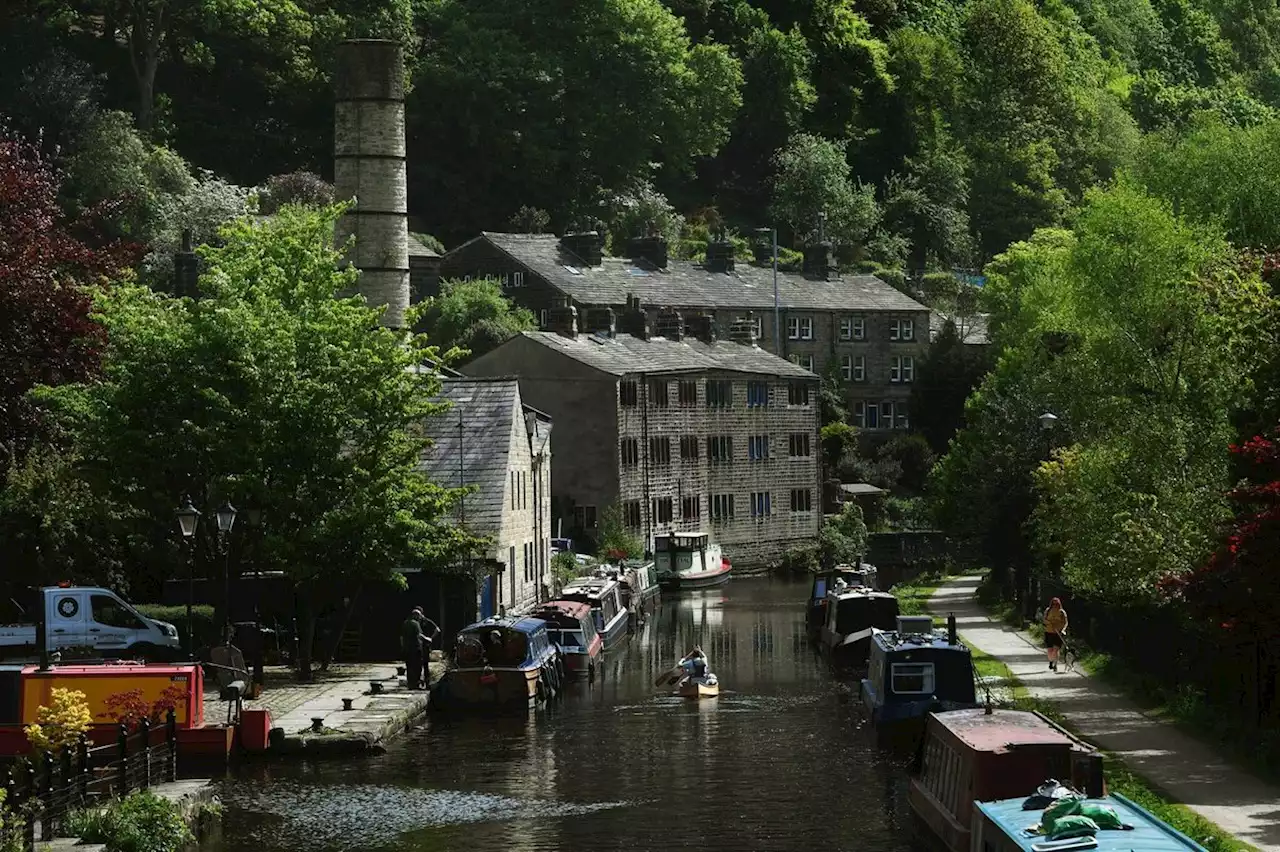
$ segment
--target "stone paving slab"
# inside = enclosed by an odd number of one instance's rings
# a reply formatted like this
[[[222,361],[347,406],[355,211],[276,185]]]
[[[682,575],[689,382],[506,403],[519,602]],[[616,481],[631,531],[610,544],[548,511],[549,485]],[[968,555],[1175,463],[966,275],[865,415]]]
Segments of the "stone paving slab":
[[[1182,732],[1172,724],[1147,715],[1118,689],[1080,670],[1049,672],[1045,652],[1029,635],[993,620],[974,597],[981,577],[965,576],[946,581],[929,600],[929,609],[937,616],[955,615],[965,643],[1003,661],[1032,696],[1052,702],[1083,738],[1120,757],[1133,771],[1237,838],[1263,850],[1280,852],[1280,789],[1223,759],[1210,746]]]

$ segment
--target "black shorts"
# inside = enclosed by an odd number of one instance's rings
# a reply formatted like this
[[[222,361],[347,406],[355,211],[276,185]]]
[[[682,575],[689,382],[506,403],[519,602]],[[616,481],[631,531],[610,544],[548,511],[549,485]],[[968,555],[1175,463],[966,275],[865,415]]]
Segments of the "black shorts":
[[[1064,644],[1061,635],[1057,633],[1046,632],[1044,638],[1046,648],[1058,648],[1063,647]]]

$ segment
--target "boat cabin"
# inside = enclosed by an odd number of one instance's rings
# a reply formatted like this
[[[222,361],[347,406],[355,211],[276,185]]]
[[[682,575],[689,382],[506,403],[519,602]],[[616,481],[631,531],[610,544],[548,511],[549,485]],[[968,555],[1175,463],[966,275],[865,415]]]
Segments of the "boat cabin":
[[[866,662],[873,632],[892,630],[898,625],[899,605],[895,595],[862,587],[844,587],[828,592],[825,610],[828,617],[821,631],[822,647],[831,654],[833,662],[850,665],[860,665]]]
[[[925,716],[932,711],[975,707],[975,677],[969,649],[959,641],[954,616],[949,617],[947,632],[936,631],[929,616],[899,616],[895,631],[874,631],[869,652],[868,674],[860,686],[864,704],[876,725],[892,725],[903,721],[922,726]]]
[[[587,577],[572,581],[563,588],[560,595],[562,600],[586,603],[591,609],[596,631],[600,634],[606,649],[614,646],[627,634],[628,612],[622,602],[620,585],[616,580],[600,577]]]
[[[492,617],[466,627],[457,634],[453,667],[448,673],[439,696],[441,706],[497,706],[516,705],[526,707],[550,698],[558,649],[551,641],[546,622],[538,618]]]
[[[1094,836],[1047,842],[1040,836],[1029,836],[1023,831],[1026,827],[1040,821],[1043,811],[1022,809],[1027,795],[990,802],[975,802],[969,852],[1075,852],[1082,849],[1091,852],[1207,852],[1203,847],[1128,798],[1116,793],[1087,801],[1112,807],[1123,824],[1133,828],[1125,830],[1101,830]]]
[[[728,580],[731,567],[722,554],[720,546],[712,542],[709,534],[702,532],[674,532],[654,537],[654,566],[658,581],[663,587],[678,590],[690,590],[718,585]]]
[[[924,743],[918,758],[920,764],[910,783],[909,797],[913,809],[952,852],[969,852],[974,801],[992,801],[1017,796],[1035,788],[1046,779],[1057,779],[1094,797],[1106,796],[1101,753],[1038,713],[984,707],[931,714],[927,717]]]
[[[548,636],[552,643],[557,645],[564,656],[566,670],[576,675],[593,676],[596,662],[603,648],[603,639],[596,631],[590,605],[579,601],[556,600],[544,604],[530,615],[546,622]]]
[[[864,563],[857,566],[839,564],[833,569],[817,573],[813,577],[806,616],[807,628],[816,636],[827,622],[827,595],[838,586],[837,580],[842,580],[845,585],[852,587],[864,587],[874,590],[878,588],[878,569],[872,565]]]

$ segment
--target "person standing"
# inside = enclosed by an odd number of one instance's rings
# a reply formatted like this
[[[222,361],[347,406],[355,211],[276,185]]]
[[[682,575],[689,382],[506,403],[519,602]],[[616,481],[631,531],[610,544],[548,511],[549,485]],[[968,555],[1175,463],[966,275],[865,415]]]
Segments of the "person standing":
[[[442,632],[439,626],[430,618],[426,617],[422,607],[417,607],[414,611],[418,614],[419,627],[423,636],[422,645],[423,666],[422,671],[424,688],[430,689],[431,684],[430,657],[432,649]]]
[[[1056,671],[1060,649],[1064,646],[1063,637],[1068,627],[1068,616],[1059,598],[1055,597],[1050,600],[1049,608],[1044,617],[1045,645],[1048,657],[1050,670]]]
[[[414,690],[419,688],[423,671],[424,661],[423,647],[424,639],[421,622],[424,617],[421,608],[414,608],[409,616],[402,625],[401,632],[402,651],[406,661],[407,689]]]

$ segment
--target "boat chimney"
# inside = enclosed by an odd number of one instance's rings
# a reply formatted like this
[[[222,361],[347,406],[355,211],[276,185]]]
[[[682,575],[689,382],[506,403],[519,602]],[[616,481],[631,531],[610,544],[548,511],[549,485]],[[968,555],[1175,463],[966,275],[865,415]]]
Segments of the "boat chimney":
[[[947,623],[948,635],[948,643],[953,646],[958,644],[957,621],[954,612],[948,615]]]
[[[1106,789],[1103,763],[1104,759],[1102,753],[1094,752],[1087,756],[1086,794],[1091,798],[1103,798],[1106,794]]]

